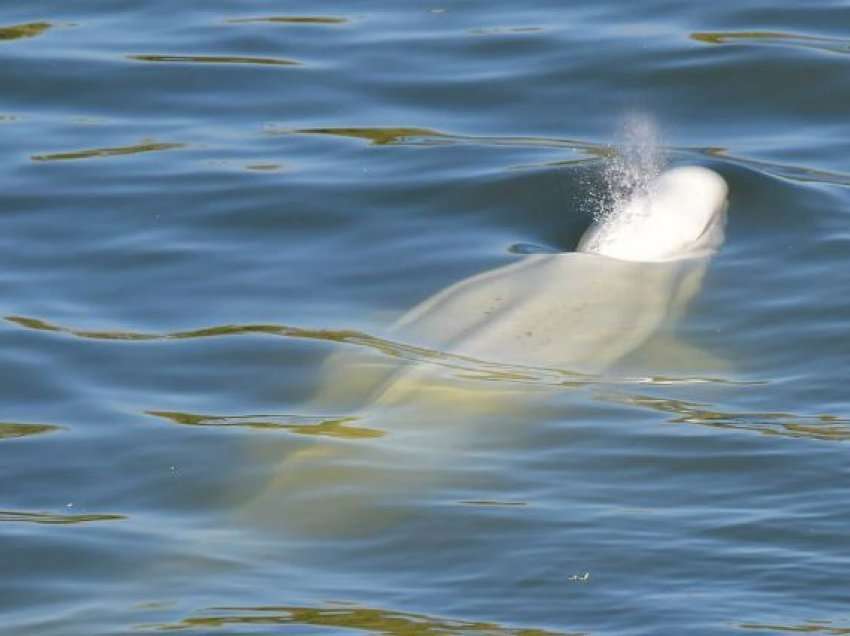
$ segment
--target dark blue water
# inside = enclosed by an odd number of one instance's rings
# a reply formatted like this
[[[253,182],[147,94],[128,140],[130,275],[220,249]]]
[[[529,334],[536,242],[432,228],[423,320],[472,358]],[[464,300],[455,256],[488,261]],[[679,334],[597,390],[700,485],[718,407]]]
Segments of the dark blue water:
[[[4,632],[19,635],[106,635],[134,633],[615,634],[842,633],[850,629],[850,477],[847,458],[850,429],[850,269],[850,119],[850,8],[843,2],[539,2],[523,5],[478,2],[243,3],[40,2],[0,6],[0,297],[4,319],[0,331],[0,607]],[[558,380],[546,403],[474,419],[423,403],[402,415],[309,401],[327,378],[328,356],[394,360],[429,355],[388,338],[385,326],[419,301],[461,279],[536,251],[572,251],[589,222],[625,120],[636,111],[657,125],[669,163],[706,165],[723,175],[731,188],[727,240],[673,338],[634,358],[620,376]],[[440,420],[427,436],[409,422]],[[553,379],[526,380],[529,392]]]

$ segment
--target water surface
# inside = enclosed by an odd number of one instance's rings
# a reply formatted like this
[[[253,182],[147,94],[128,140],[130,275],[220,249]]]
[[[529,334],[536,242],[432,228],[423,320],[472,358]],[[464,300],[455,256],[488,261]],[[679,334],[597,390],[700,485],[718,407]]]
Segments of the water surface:
[[[848,447],[850,437],[848,249],[850,10],[843,2],[547,2],[518,5],[479,2],[242,3],[8,2],[0,11],[0,156],[3,160],[0,230],[0,370],[0,537],[4,553],[0,600],[6,629],[18,635],[159,633],[576,634],[843,632],[850,629]],[[723,175],[732,190],[726,242],[675,337],[688,346],[685,360],[648,352],[612,381],[574,375],[567,369],[531,372],[447,364],[448,373],[491,373],[494,383],[547,386],[553,398],[516,415],[467,422],[443,412],[437,433],[420,435],[392,412],[311,406],[327,356],[355,352],[383,361],[444,359],[386,336],[385,326],[416,303],[457,280],[533,252],[573,250],[586,225],[623,120],[629,112],[647,113],[659,124],[670,163],[707,165]]]

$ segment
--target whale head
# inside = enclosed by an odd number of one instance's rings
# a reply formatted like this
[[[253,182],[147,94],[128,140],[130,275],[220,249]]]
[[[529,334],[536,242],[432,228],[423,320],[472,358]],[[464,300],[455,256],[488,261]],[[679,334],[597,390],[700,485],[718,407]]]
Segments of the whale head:
[[[724,241],[728,188],[724,179],[714,171],[702,167],[690,166],[667,170],[651,183],[645,191],[634,196],[605,218],[593,224],[584,234],[578,246],[578,252],[594,253],[626,261],[649,262],[669,261],[711,255]]]

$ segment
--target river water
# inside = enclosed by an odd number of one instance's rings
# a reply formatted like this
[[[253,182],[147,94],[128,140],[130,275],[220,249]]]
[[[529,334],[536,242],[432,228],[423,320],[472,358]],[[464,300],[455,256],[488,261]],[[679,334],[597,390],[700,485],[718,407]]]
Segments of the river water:
[[[845,633],[850,630],[850,338],[850,117],[850,8],[844,1],[699,3],[600,1],[500,3],[473,0],[412,2],[93,2],[48,0],[0,6],[0,305],[0,421],[0,609],[4,632],[17,635],[220,634],[678,634]],[[465,413],[420,401],[401,414],[312,400],[336,360],[419,361],[437,356],[388,337],[385,327],[415,304],[460,279],[536,252],[570,251],[591,221],[607,169],[635,115],[658,128],[666,162],[710,166],[730,183],[727,239],[675,334],[612,377],[576,376],[563,369],[522,378],[494,369],[487,381],[550,396],[504,413]]]

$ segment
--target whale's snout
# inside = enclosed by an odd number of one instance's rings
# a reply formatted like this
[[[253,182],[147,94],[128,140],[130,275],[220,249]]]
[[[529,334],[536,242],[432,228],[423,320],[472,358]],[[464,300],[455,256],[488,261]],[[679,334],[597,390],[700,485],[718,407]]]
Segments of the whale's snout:
[[[670,169],[661,174],[649,187],[645,193],[638,194],[616,209],[607,217],[591,226],[580,241],[578,251],[595,253],[623,260],[645,262],[664,261],[708,255],[717,250],[723,242],[728,198],[728,186],[722,177],[710,169],[694,166]]]

